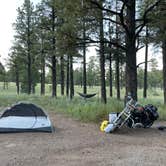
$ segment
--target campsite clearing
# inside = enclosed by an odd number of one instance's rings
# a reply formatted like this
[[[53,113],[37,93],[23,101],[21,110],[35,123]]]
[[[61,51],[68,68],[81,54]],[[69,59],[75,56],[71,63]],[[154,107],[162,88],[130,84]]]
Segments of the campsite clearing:
[[[57,114],[53,112],[49,112],[50,117],[55,127],[56,132],[52,134],[48,133],[24,133],[4,134],[0,134],[0,161],[2,166],[78,166],[117,166],[121,165],[126,166],[132,165],[145,166],[152,166],[156,165],[161,166],[165,166],[166,160],[166,131],[160,131],[156,129],[156,125],[163,124],[161,125],[166,125],[166,122],[156,122],[152,128],[148,129],[134,129],[124,128],[112,134],[107,134],[100,132],[99,125],[93,124],[89,124],[80,122],[67,117],[61,114]]]

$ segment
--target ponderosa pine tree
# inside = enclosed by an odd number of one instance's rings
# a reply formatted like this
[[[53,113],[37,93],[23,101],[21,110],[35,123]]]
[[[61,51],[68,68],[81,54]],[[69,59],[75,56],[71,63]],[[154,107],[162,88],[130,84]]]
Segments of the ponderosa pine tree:
[[[146,37],[145,42],[145,61],[144,76],[144,82],[143,97],[146,98],[147,96],[147,76],[148,62],[148,35],[149,37],[148,32],[148,26],[146,26],[146,35],[145,39]]]
[[[11,53],[9,55],[9,63],[8,63],[10,71],[12,71],[13,76],[15,77],[15,81],[17,90],[17,94],[21,93],[20,92],[20,80],[21,82],[20,78],[21,70],[22,67],[20,63],[21,63],[21,60],[19,56],[19,50],[18,46],[19,48],[18,44],[16,49],[16,44],[14,48],[14,45],[11,49]]]
[[[34,7],[30,0],[24,0],[23,6],[17,10],[18,14],[16,21],[14,24],[15,29],[16,33],[15,38],[19,44],[19,46],[21,49],[21,54],[20,58],[24,59],[25,66],[27,74],[24,73],[24,77],[25,79],[23,80],[22,87],[24,86],[24,92],[27,92],[28,94],[32,93],[32,90],[35,84],[35,79],[31,78],[33,77],[33,68],[35,61],[36,58],[35,57],[36,53],[35,52],[34,46],[36,42],[35,31],[35,16]]]
[[[68,95],[70,91],[70,99],[72,99],[74,95],[74,87],[73,68],[73,58],[76,57],[80,56],[80,54],[78,52],[79,49],[77,43],[78,34],[81,34],[81,29],[78,23],[80,20],[79,14],[79,10],[81,6],[79,2],[77,1],[69,1],[65,0],[62,2],[63,1],[59,1],[58,10],[58,17],[60,26],[58,28],[57,33],[57,37],[58,53],[60,56],[67,55],[67,69],[66,80],[67,78],[66,87],[66,91],[67,95]],[[70,86],[70,90],[69,92],[69,88]]]
[[[113,41],[111,42],[110,43],[121,48],[125,50],[126,54],[126,93],[130,92],[132,94],[133,98],[137,100],[137,70],[136,57],[136,53],[138,49],[136,46],[136,41],[138,38],[140,33],[144,27],[147,23],[147,17],[148,13],[154,9],[159,3],[162,0],[157,0],[153,3],[148,6],[145,10],[142,17],[140,18],[136,18],[136,0],[132,0],[122,1],[120,0],[121,6],[118,12],[114,10],[111,6],[107,5],[108,3],[109,2],[105,1],[105,6],[102,6],[99,1],[95,0],[90,0],[91,4],[95,5],[96,7],[105,12],[119,17],[119,22],[113,19],[109,19],[109,21],[116,24],[121,25],[124,30],[125,34],[125,46],[124,44],[122,45],[118,43]]]
[[[101,98],[102,102],[107,103],[106,90],[105,74],[105,55],[104,51],[105,53],[104,49],[105,51],[104,46],[104,32],[103,17],[103,12],[102,10],[98,13],[100,13],[99,22],[99,31],[100,47],[99,45],[100,49],[99,51],[100,53],[100,68],[101,72],[100,70],[101,87]],[[100,2],[101,7],[102,5],[103,7],[103,3],[102,0]]]
[[[57,23],[57,0],[42,0],[41,4],[40,5],[42,6],[40,10],[41,10],[42,16],[42,28],[44,32],[44,37],[45,43],[44,45],[45,47],[43,51],[46,52],[43,54],[47,55],[47,62],[48,60],[47,66],[49,66],[51,70],[52,74],[51,78],[52,80],[52,97],[56,97],[57,95],[57,46],[56,39]]]
[[[47,36],[47,27],[46,29],[45,24],[47,24],[47,18],[45,14],[45,4],[43,0],[42,2],[37,5],[36,8],[36,33],[38,42],[37,42],[36,46],[38,51],[37,53],[40,66],[40,85],[41,83],[40,90],[40,94],[43,95],[45,94],[45,81],[46,69],[45,71],[46,65],[46,61],[47,55],[49,48],[49,44]]]

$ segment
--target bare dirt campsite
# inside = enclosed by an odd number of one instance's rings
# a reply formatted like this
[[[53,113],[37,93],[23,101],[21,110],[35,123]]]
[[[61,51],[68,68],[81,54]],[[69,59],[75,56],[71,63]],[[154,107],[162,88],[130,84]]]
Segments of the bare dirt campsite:
[[[124,128],[112,134],[108,134],[100,132],[99,128],[99,124],[95,124],[83,123],[72,119],[65,116],[67,115],[58,114],[53,112],[49,112],[50,117],[52,121],[56,131],[52,134],[48,133],[24,133],[4,134],[0,134],[0,157],[1,165],[6,166],[79,166],[117,166],[121,165],[126,166],[165,166],[166,160],[166,131],[161,131],[155,128],[158,124],[166,125],[166,122],[157,122],[149,129],[134,129]]]

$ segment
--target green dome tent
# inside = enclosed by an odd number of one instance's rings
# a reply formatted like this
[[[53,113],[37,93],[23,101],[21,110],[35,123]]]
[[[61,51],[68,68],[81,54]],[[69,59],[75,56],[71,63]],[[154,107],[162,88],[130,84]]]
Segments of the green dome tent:
[[[44,112],[41,108],[33,104],[29,103],[18,103],[9,108],[4,111],[0,118],[0,133],[11,132],[51,132],[53,131],[53,127],[52,126],[49,118]]]

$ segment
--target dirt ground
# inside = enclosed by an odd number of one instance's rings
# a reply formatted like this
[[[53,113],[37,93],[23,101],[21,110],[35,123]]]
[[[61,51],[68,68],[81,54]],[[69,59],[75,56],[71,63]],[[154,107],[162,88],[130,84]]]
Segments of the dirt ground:
[[[166,125],[166,122],[157,122],[152,128],[148,129],[132,129],[124,128],[112,134],[106,134],[99,131],[99,125],[95,124],[87,124],[79,122],[70,118],[68,118],[63,115],[57,114],[50,112],[49,114],[50,116],[56,131],[52,134],[48,133],[26,133],[4,134],[0,134],[0,166],[166,166],[166,131],[160,131],[155,127],[160,124]]]

